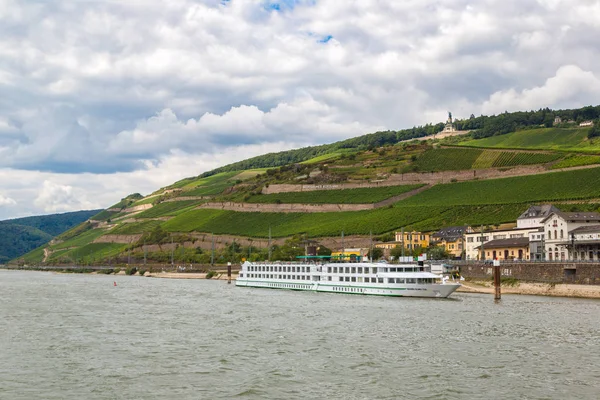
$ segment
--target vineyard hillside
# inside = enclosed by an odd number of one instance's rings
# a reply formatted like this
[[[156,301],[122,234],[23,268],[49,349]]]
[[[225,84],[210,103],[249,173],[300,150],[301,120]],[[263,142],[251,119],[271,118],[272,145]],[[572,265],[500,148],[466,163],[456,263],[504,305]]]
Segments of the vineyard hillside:
[[[580,128],[548,128],[524,130],[497,136],[493,136],[481,139],[473,139],[464,141],[456,144],[461,146],[483,148],[524,149],[551,150],[588,153],[596,153],[600,154],[600,138],[588,139],[588,135],[590,128]]]
[[[572,126],[540,127],[558,115],[569,122],[600,110],[585,108],[581,110],[545,110],[457,120],[456,127],[465,131],[458,136],[423,140],[418,139],[438,132],[444,127],[438,123],[399,131],[378,132],[335,143],[256,157],[177,181],[146,196],[135,193],[122,199],[82,224],[58,236],[52,243],[28,253],[20,261],[51,264],[127,262],[131,259],[165,262],[176,254],[180,261],[188,263],[210,263],[211,236],[220,245],[216,258],[222,261],[239,261],[243,256],[252,259],[265,258],[264,241],[269,235],[282,241],[294,236],[333,241],[342,234],[364,240],[372,236],[377,240],[389,240],[398,229],[432,231],[449,226],[470,225],[498,225],[512,222],[532,204],[552,203],[566,211],[598,211],[600,205],[600,138],[588,138],[589,129]]]

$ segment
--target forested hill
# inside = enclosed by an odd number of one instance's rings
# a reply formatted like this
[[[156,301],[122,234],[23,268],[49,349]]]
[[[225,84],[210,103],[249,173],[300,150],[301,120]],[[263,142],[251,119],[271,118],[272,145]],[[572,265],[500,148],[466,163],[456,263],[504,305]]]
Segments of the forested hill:
[[[203,173],[200,177],[208,177],[222,172],[246,170],[257,168],[272,168],[305,161],[317,157],[336,152],[368,150],[390,144],[435,134],[443,130],[444,122],[395,131],[385,131],[373,133],[329,144],[266,154],[231,164]],[[475,139],[505,134],[533,127],[553,127],[556,117],[560,117],[564,124],[571,122],[578,123],[589,120],[598,120],[600,116],[600,105],[597,106],[588,106],[576,109],[553,110],[545,108],[534,111],[522,111],[489,116],[482,115],[477,117],[472,114],[468,119],[455,119],[454,124],[458,130],[472,131],[471,135]]]
[[[91,210],[41,216],[36,216],[0,221],[0,264],[20,256],[46,243],[59,234],[74,227],[98,213],[101,210]]]

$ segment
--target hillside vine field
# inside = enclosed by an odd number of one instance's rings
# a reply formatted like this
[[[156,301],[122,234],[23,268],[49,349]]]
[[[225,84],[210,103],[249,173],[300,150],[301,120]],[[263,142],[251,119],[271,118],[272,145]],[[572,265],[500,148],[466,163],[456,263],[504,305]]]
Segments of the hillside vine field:
[[[590,128],[539,128],[519,131],[502,135],[493,136],[486,138],[473,140],[473,139],[458,143],[457,145],[470,147],[487,148],[526,149],[555,150],[564,151],[583,152],[600,153],[600,138],[588,140],[587,135]]]
[[[363,188],[340,190],[328,190],[297,192],[287,192],[283,193],[259,195],[252,196],[246,201],[250,203],[291,203],[314,204],[362,204],[375,203],[419,188],[425,185],[416,184],[418,185],[409,185],[393,186],[370,188]]]
[[[600,164],[600,156],[586,155],[572,155],[556,163],[552,167],[553,169],[566,168],[581,166],[589,165]]]
[[[600,198],[600,168],[592,168],[578,170],[526,176],[477,181],[471,181],[437,185],[427,190],[400,202],[401,205],[421,205],[425,206],[503,204],[547,201],[576,200],[581,199]]]
[[[524,204],[510,204],[499,206],[460,207],[428,206],[388,207],[369,211],[330,213],[248,213],[232,211],[200,209],[187,212],[163,224],[161,228],[173,232],[211,232],[217,234],[229,234],[263,238],[267,237],[270,226],[273,237],[283,237],[305,232],[309,237],[338,236],[343,232],[349,235],[362,235],[387,233],[401,228],[430,230],[443,226],[477,223],[490,224],[514,221],[523,210]]]
[[[175,201],[165,202],[155,205],[151,208],[137,215],[136,214],[136,218],[153,218],[167,216],[173,216],[179,214],[181,211],[198,204],[201,204],[197,201],[190,200],[192,201]]]
[[[558,160],[564,157],[564,154],[558,153],[552,153],[486,150],[466,148],[444,148],[428,150],[418,157],[410,169],[422,172],[428,172],[458,170],[493,168],[509,167],[523,165],[543,164]]]
[[[475,149],[445,148],[443,149],[436,149],[428,150],[418,157],[414,163],[414,170],[421,172],[429,172],[449,170],[457,170],[470,169],[474,163],[481,154],[483,150]]]

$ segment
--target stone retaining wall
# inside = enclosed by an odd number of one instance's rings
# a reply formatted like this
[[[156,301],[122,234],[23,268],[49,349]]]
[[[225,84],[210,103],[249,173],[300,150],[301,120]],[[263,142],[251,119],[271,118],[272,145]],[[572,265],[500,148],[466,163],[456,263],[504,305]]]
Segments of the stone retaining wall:
[[[259,203],[212,202],[206,203],[197,208],[228,210],[244,212],[275,212],[284,213],[301,212],[306,213],[329,212],[359,211],[368,210],[384,207],[405,199],[423,191],[431,187],[427,185],[409,192],[394,196],[376,203],[364,204],[301,204],[297,203],[285,204]]]
[[[506,168],[496,168],[476,170],[446,171],[426,173],[416,173],[392,174],[388,179],[379,181],[346,183],[332,184],[273,184],[262,189],[262,194],[270,194],[286,192],[297,192],[321,190],[336,190],[362,188],[370,188],[392,186],[396,186],[406,184],[433,184],[448,183],[452,181],[466,181],[480,179],[484,180],[490,179],[551,173],[572,170],[595,168],[599,167],[596,165],[592,165],[576,167],[564,169],[548,170],[543,166],[525,166]]]
[[[600,285],[600,264],[596,263],[509,263],[501,264],[501,273],[503,277],[510,277],[520,280],[534,282],[557,283],[592,284]],[[466,278],[483,279],[491,279],[493,272],[493,266],[490,264],[466,264],[460,266],[460,272],[462,276]]]

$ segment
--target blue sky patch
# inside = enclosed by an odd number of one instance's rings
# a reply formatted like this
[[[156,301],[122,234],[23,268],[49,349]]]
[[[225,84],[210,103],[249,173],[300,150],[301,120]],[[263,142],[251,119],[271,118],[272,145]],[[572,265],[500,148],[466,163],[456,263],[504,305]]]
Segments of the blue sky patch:
[[[320,43],[328,43],[332,38],[333,40],[333,36],[331,35],[327,35],[325,36],[318,41]]]
[[[289,10],[293,10],[296,6],[303,5],[309,5],[311,6],[315,4],[316,0],[266,0],[264,7],[265,9],[271,11],[277,11],[279,12]]]

